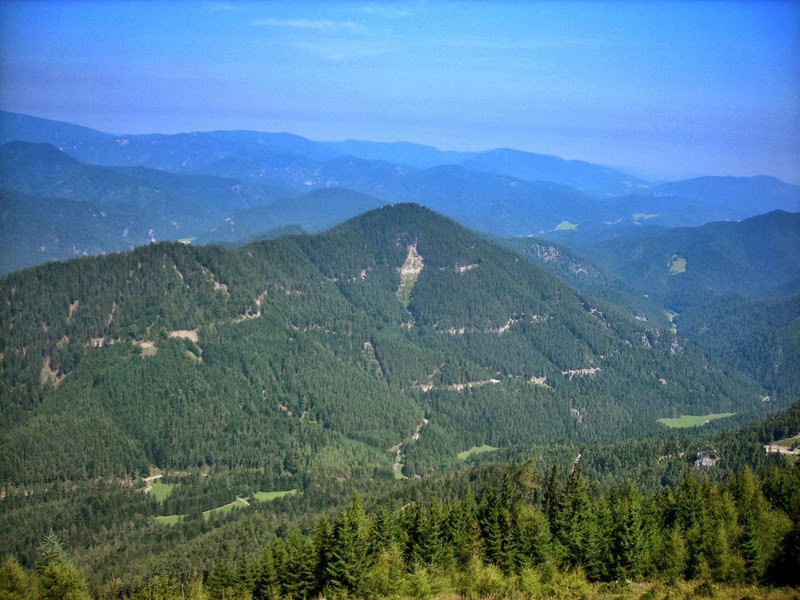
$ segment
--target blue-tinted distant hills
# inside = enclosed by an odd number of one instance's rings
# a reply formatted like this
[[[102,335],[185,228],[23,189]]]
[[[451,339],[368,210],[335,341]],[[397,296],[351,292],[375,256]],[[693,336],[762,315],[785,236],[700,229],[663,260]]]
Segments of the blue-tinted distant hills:
[[[286,193],[276,189],[217,177],[174,173],[139,167],[112,167],[84,164],[46,143],[11,142],[0,147],[0,200],[3,234],[0,269],[5,272],[53,260],[122,250],[154,241],[190,238],[213,227],[233,211],[270,202]],[[16,245],[10,240],[23,240]]]
[[[271,239],[282,233],[319,232],[345,221],[360,214],[381,206],[385,203],[374,197],[342,188],[327,188],[308,192],[301,195],[277,201],[267,205],[237,210],[214,228],[196,238],[193,243],[199,244],[220,242],[234,244],[257,239]]]
[[[224,131],[179,134],[111,135],[75,125],[0,111],[0,187],[30,197],[86,202],[125,224],[114,236],[127,231],[125,242],[133,246],[156,239],[191,239],[235,243],[281,229],[315,231],[356,214],[360,210],[393,203],[417,202],[476,230],[501,237],[534,235],[569,244],[581,245],[674,227],[698,226],[713,221],[736,221],[774,210],[800,211],[800,187],[769,177],[742,178],[710,177],[655,185],[605,166],[508,149],[479,152],[451,152],[412,143],[342,142],[317,142],[287,133]],[[6,227],[11,227],[30,210],[18,210],[13,206],[20,195],[5,196]],[[100,241],[76,246],[82,254],[90,248],[115,249]],[[307,194],[332,189],[339,191],[317,196]],[[20,262],[30,265],[31,256]]]
[[[716,222],[693,228],[677,228],[605,241],[582,248],[587,255],[617,275],[639,292],[657,299],[663,304],[677,311],[687,310],[721,296],[734,294],[752,298],[771,298],[800,294],[800,213],[772,212],[738,222]]]
[[[422,169],[445,165],[458,165],[474,171],[512,176],[531,181],[547,181],[572,186],[583,192],[601,196],[624,195],[646,186],[646,182],[617,170],[583,161],[568,161],[559,157],[504,148],[481,152],[466,152],[444,151],[428,146],[402,142],[392,143],[382,143],[347,140],[349,141],[327,143],[328,147],[348,155],[368,160],[379,160]]]

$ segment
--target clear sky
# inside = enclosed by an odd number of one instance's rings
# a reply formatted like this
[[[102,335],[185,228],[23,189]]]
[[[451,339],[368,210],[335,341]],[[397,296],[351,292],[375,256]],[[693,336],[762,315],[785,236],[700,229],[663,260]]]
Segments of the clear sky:
[[[0,4],[0,108],[65,121],[116,133],[170,132],[232,129],[291,132],[316,140],[412,141],[445,149],[474,150],[508,147],[607,164],[651,177],[670,178],[699,174],[734,175],[772,174],[800,184],[800,2],[671,2],[667,1],[571,2],[188,2],[4,2]]]

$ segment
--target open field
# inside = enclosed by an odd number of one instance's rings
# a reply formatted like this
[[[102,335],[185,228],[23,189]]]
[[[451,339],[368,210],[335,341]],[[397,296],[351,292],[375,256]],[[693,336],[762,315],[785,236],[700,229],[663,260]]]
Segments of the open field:
[[[225,505],[212,509],[203,512],[203,516],[204,520],[208,520],[213,514],[224,514],[229,512],[235,508],[248,507],[250,503],[246,500],[238,497],[234,501]]]
[[[281,497],[294,495],[298,492],[296,488],[291,490],[265,492],[261,491],[255,493],[247,499],[238,497],[233,501],[227,504],[203,512],[203,516],[204,520],[208,520],[214,514],[224,514],[229,512],[236,508],[242,508],[250,506],[250,500],[262,502],[271,501]],[[174,525],[183,519],[187,515],[168,515],[155,517],[158,523],[166,525]],[[165,484],[157,484],[163,487],[169,487],[170,493],[173,486]],[[156,494],[155,483],[151,493]]]
[[[558,224],[554,230],[559,231],[578,230],[578,224],[572,223],[566,220]]]
[[[684,428],[701,426],[712,420],[727,418],[736,414],[734,413],[713,413],[709,414],[696,416],[690,415],[686,415],[676,418],[664,418],[658,419],[658,422],[670,428]]]
[[[479,454],[492,451],[499,449],[488,445],[484,445],[473,447],[468,450],[457,453],[457,458],[462,461],[466,460],[466,459],[475,454]]]
[[[672,262],[670,263],[669,268],[671,274],[678,274],[682,273],[686,271],[687,263],[687,259],[676,255],[672,256]]]
[[[157,502],[161,502],[170,496],[173,490],[174,484],[166,484],[157,481],[151,484],[150,495],[154,497]]]
[[[175,525],[185,517],[185,515],[169,515],[165,516],[156,516],[155,518],[157,523],[165,525]]]
[[[290,490],[281,491],[261,492],[257,492],[249,499],[261,502],[270,501],[282,497],[289,495],[294,495],[297,493],[297,489]]]

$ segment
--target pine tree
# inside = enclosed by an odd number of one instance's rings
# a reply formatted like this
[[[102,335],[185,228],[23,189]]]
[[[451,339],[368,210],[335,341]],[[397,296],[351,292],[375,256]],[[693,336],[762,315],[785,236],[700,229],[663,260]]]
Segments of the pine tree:
[[[556,535],[560,529],[559,522],[563,505],[563,492],[561,486],[559,470],[557,465],[553,465],[552,469],[547,482],[543,502],[543,510],[548,519],[552,533]]]
[[[451,506],[445,527],[445,535],[454,557],[457,566],[462,568],[466,566],[471,559],[480,555],[481,551],[481,532],[476,513],[475,502],[471,487],[468,486],[467,490],[462,500],[459,504]]]
[[[276,600],[280,595],[280,587],[272,547],[267,546],[255,567],[256,574],[252,594],[254,600]]]
[[[392,543],[381,548],[375,554],[375,560],[366,573],[363,581],[359,589],[361,594],[366,598],[386,598],[394,596],[402,586],[406,570],[402,552],[397,543]]]
[[[315,581],[314,592],[319,595],[324,589],[327,582],[328,572],[328,568],[330,563],[333,540],[333,530],[327,518],[324,516],[321,516],[314,531],[313,546],[315,554],[315,564],[314,571]]]
[[[293,530],[287,541],[287,552],[284,567],[286,574],[283,587],[286,594],[293,598],[308,598],[312,596],[317,583],[315,571],[317,560],[315,550],[312,542],[304,540],[302,536],[298,530]]]
[[[616,563],[616,576],[620,579],[635,579],[641,576],[644,559],[645,547],[640,497],[638,491],[632,482],[628,481],[623,491],[614,534],[614,543]]]
[[[333,542],[331,548],[330,559],[327,570],[329,588],[335,594],[351,594],[357,591],[362,581],[368,565],[368,522],[363,510],[359,496],[354,493],[350,508],[344,511],[336,521],[333,528]]]
[[[63,546],[54,532],[50,530],[40,546],[39,557],[36,566],[38,596],[42,600],[85,600],[89,598],[87,580],[69,560]]]
[[[759,532],[764,526],[764,514],[766,510],[766,503],[756,480],[749,468],[745,467],[734,478],[731,486],[737,510],[740,531],[739,542],[739,549],[744,561],[745,577],[748,582],[754,583],[760,580],[764,572],[765,566],[764,553],[760,539]]]
[[[215,599],[223,600],[227,600],[238,597],[240,591],[238,574],[229,557],[225,557],[213,570],[209,576],[207,585],[210,596]]]
[[[568,480],[564,501],[563,514],[563,530],[560,532],[563,544],[567,551],[568,561],[575,566],[582,564],[586,560],[588,547],[594,525],[592,520],[591,507],[587,486],[583,479],[580,465],[576,464]]]
[[[481,528],[485,559],[488,562],[500,566],[503,561],[504,523],[504,513],[501,496],[491,487],[482,498],[478,513],[478,520]]]
[[[370,533],[370,547],[373,553],[377,554],[382,549],[387,548],[396,541],[396,533],[394,523],[391,515],[385,506],[381,506],[376,513],[373,519],[373,526]]]

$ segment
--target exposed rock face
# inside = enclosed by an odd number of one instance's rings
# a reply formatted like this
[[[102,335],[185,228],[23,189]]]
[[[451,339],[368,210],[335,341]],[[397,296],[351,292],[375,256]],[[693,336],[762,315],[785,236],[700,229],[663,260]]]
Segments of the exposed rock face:
[[[408,253],[406,259],[400,269],[400,276],[401,280],[397,292],[397,296],[406,309],[410,303],[411,292],[424,266],[424,262],[422,256],[418,254],[416,244],[412,244],[408,246]]]
[[[711,448],[707,448],[698,450],[696,459],[693,466],[697,469],[715,467],[721,458],[717,451]]]

